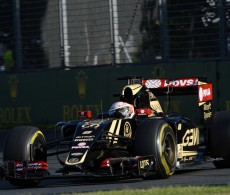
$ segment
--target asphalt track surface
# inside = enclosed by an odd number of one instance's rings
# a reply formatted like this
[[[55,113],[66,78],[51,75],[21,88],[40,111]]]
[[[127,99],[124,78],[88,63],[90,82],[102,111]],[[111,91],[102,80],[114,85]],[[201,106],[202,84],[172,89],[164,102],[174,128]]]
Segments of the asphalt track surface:
[[[21,188],[15,187],[10,184],[4,180],[0,180],[0,195],[50,195],[61,194],[66,193],[71,194],[83,192],[108,191],[112,190],[133,189],[145,189],[157,187],[176,186],[199,186],[204,185],[208,186],[221,185],[226,185],[230,184],[230,169],[216,169],[211,162],[203,162],[194,166],[185,168],[181,170],[176,171],[174,175],[167,179],[144,180],[141,178],[130,179],[120,180],[112,180],[84,179],[68,178],[56,179],[52,179],[42,180],[38,186],[31,188]],[[53,157],[48,159],[50,169],[49,170],[51,174],[55,174],[55,170],[60,168],[57,162],[55,157]],[[6,132],[0,130],[0,162],[2,162],[2,147],[6,136]],[[53,136],[50,133],[49,136]]]

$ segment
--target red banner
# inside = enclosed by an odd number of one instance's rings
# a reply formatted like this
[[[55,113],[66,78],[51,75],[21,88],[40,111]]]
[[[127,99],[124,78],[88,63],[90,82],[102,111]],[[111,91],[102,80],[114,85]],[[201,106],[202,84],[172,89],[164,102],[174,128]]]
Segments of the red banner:
[[[169,86],[174,87],[182,87],[197,86],[198,84],[198,78],[183,78],[174,80],[164,79],[157,79],[143,80],[143,84],[148,88],[165,88]]]

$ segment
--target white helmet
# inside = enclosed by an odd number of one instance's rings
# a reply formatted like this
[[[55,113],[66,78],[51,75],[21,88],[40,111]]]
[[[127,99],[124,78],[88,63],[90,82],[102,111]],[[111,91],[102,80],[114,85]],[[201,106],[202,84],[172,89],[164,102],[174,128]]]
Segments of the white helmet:
[[[109,111],[109,115],[110,117],[121,118],[130,119],[135,115],[134,106],[125,102],[117,102],[115,103],[111,106],[111,107]]]

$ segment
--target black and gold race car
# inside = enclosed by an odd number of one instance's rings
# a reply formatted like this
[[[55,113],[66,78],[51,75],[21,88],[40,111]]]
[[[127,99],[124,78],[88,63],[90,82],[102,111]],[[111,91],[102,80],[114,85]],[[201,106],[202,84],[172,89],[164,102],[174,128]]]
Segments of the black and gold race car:
[[[117,102],[113,104],[108,112],[103,112],[94,119],[92,119],[90,111],[84,111],[78,112],[78,120],[59,122],[55,125],[56,136],[52,142],[47,142],[45,137],[41,130],[36,127],[28,126],[18,126],[9,131],[8,135],[5,142],[3,154],[3,161],[1,169],[1,177],[9,181],[12,185],[19,186],[29,186],[38,184],[41,179],[48,178],[52,178],[49,172],[48,164],[50,156],[56,155],[61,168],[57,171],[61,177],[107,177],[112,178],[141,177],[145,179],[160,178],[167,178],[173,174],[177,168],[181,168],[185,165],[196,161],[197,157],[201,150],[203,155],[211,157],[215,166],[218,168],[230,167],[230,149],[228,142],[230,140],[229,125],[230,114],[226,111],[220,111],[213,114],[212,109],[213,92],[212,91],[212,83],[207,82],[205,78],[152,79],[144,79],[140,77],[123,77],[118,80],[127,80],[128,83],[123,88]],[[176,95],[196,95],[198,107],[200,107],[202,117],[201,124],[197,125],[190,119],[178,113],[165,111],[160,104],[158,97],[163,96],[167,97],[168,107],[170,106],[170,97]]]

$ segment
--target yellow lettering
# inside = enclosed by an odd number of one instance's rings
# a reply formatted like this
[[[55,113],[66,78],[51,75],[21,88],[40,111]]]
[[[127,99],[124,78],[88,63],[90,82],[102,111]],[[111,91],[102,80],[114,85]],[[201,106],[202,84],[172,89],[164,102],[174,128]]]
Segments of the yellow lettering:
[[[31,108],[30,107],[26,107],[25,110],[25,119],[26,123],[31,123],[30,112]]]
[[[5,124],[26,124],[31,123],[30,112],[31,107],[8,107],[4,108],[0,108],[0,123]]]
[[[77,117],[77,111],[78,109],[76,105],[73,105],[70,109],[70,116],[71,118],[69,119],[76,119]]]
[[[63,119],[66,120],[72,120],[77,118],[77,113],[78,111],[82,111],[83,109],[82,105],[64,105],[63,108]]]
[[[145,169],[145,167],[150,165],[149,160],[147,159],[145,160],[141,160],[140,163],[140,167],[141,169]]]
[[[69,113],[69,106],[65,105],[61,106],[63,107],[63,118],[64,120],[68,120],[70,118]]]
[[[4,112],[4,115],[5,123],[8,123],[13,122],[12,117],[11,117],[13,113],[12,110],[12,108],[6,108]]]
[[[206,113],[205,111],[204,113],[204,119],[210,119],[212,117],[212,113],[210,112]]]
[[[199,143],[199,132],[198,128],[194,128],[196,129],[193,129],[193,134],[192,132],[193,136],[193,144],[191,145],[198,145]]]
[[[204,104],[204,111],[208,111],[211,110],[211,106],[212,104],[210,102],[207,104],[208,103]]]
[[[18,123],[23,123],[23,114],[24,108],[23,107],[19,107],[18,110]]]
[[[188,146],[190,137],[188,134],[190,134],[190,130],[187,130],[185,134],[182,139],[182,142],[183,146]]]
[[[197,128],[193,129],[188,129],[182,139],[182,145],[185,146],[191,146],[199,144],[199,129]]]

